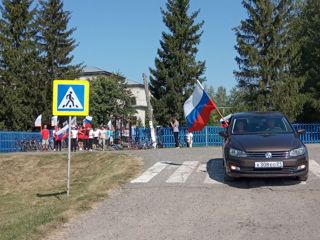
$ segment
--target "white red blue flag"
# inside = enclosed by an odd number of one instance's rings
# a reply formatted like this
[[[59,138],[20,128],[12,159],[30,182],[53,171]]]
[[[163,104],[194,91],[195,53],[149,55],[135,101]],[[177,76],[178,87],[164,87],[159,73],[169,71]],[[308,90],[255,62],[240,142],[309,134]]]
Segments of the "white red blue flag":
[[[192,95],[190,96],[184,104],[184,113],[186,118],[189,131],[199,131],[203,129],[206,125],[207,124],[210,117],[210,113],[215,109],[216,109],[216,105],[213,101],[204,90],[202,86],[198,81],[195,85],[195,88]]]
[[[92,121],[93,117],[91,116],[86,116],[84,120],[83,121],[83,126],[87,128],[88,127],[90,127],[91,129],[92,125]]]

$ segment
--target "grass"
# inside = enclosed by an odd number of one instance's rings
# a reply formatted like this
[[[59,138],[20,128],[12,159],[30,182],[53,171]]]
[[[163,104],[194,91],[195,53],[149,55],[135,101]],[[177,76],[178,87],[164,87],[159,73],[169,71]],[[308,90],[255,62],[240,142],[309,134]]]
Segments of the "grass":
[[[96,202],[105,198],[110,190],[116,188],[125,183],[139,172],[141,167],[141,160],[122,154],[106,152],[97,152],[95,153],[81,153],[73,154],[71,166],[72,173],[71,190],[69,198],[65,195],[66,187],[67,165],[67,154],[42,154],[24,155],[20,154],[0,155],[0,240],[19,239],[39,239],[44,237],[47,233],[56,228],[78,213],[87,210]]]

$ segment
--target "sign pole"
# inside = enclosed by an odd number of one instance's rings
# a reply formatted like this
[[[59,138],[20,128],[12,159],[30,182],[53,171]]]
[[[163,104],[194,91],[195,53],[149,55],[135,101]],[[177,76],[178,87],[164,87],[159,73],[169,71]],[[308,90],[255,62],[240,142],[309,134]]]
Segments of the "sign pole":
[[[52,108],[53,116],[69,116],[69,125],[61,129],[61,133],[65,134],[67,127],[69,131],[68,142],[68,152],[67,175],[67,196],[69,197],[70,193],[71,171],[71,127],[72,121],[71,116],[89,116],[89,92],[90,85],[89,81],[85,80],[53,80],[53,95]]]
[[[69,198],[70,190],[70,186],[71,170],[71,116],[69,116],[69,126],[68,143],[68,159],[67,176],[67,195]]]

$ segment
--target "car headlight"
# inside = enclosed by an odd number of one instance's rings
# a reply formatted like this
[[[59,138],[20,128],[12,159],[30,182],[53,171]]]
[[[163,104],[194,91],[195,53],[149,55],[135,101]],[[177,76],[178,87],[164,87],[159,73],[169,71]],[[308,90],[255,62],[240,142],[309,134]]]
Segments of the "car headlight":
[[[294,149],[290,151],[289,150],[289,155],[290,157],[294,157],[299,156],[305,154],[306,150],[305,147],[301,147],[299,148]]]
[[[238,157],[247,157],[247,156],[246,152],[242,151],[232,148],[229,149],[229,153],[231,156]]]

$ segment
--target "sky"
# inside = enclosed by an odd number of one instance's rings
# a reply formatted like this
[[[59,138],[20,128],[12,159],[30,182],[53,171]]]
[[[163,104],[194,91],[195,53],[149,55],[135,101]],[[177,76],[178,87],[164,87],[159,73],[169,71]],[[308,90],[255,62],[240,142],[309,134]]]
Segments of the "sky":
[[[71,18],[69,22],[69,28],[76,27],[73,37],[79,44],[73,53],[74,57],[73,63],[82,63],[87,66],[94,66],[110,72],[119,72],[132,81],[142,82],[142,72],[150,76],[149,67],[153,68],[163,31],[168,32],[167,27],[163,24],[160,8],[165,9],[166,0],[64,0],[64,9],[71,12]],[[235,34],[232,29],[240,24],[240,21],[246,17],[246,13],[241,4],[241,0],[190,0],[189,16],[194,11],[200,9],[200,13],[197,18],[198,22],[204,20],[203,33],[200,44],[198,46],[199,51],[196,57],[197,60],[206,61],[206,70],[204,75],[206,79],[205,85],[212,86],[216,89],[220,86],[225,87],[228,91],[237,84],[232,72],[238,68],[234,59],[237,54],[234,48],[236,41]]]

